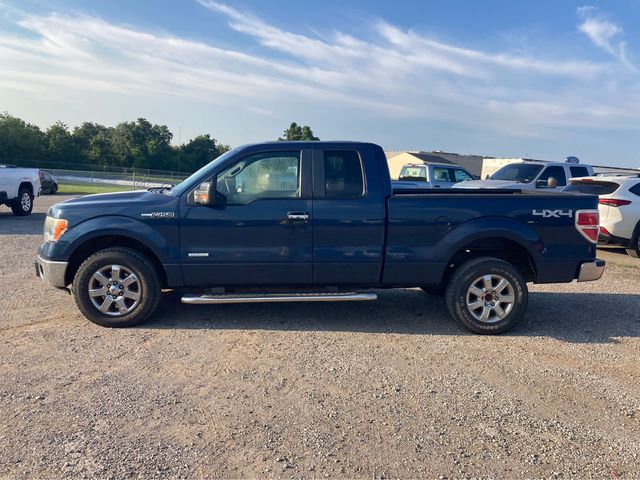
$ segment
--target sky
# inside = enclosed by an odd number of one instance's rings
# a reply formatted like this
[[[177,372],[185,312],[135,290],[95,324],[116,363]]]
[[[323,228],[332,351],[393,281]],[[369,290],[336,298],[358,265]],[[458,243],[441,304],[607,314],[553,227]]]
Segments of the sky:
[[[72,127],[88,120],[110,125],[143,117],[154,123],[167,124],[177,144],[205,132],[226,144],[235,145],[276,139],[291,122],[310,125],[320,139],[372,141],[389,150],[434,150],[495,156],[562,160],[570,154],[593,164],[640,167],[640,28],[640,0],[608,2],[473,0],[434,1],[332,0],[313,1],[215,0],[0,0],[0,109],[44,128],[59,120]]]

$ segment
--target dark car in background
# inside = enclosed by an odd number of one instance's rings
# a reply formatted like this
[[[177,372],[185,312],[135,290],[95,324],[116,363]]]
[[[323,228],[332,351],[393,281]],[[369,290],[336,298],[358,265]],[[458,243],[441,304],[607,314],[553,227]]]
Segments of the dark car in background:
[[[51,194],[55,194],[58,190],[58,180],[52,175],[44,171],[40,170],[39,173],[42,189],[42,193]]]

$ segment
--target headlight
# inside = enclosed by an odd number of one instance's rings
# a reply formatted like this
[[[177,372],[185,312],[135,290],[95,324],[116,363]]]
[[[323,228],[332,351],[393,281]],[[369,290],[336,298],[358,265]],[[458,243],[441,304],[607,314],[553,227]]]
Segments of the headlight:
[[[68,221],[64,219],[54,218],[47,215],[44,225],[44,242],[55,242],[67,231]]]

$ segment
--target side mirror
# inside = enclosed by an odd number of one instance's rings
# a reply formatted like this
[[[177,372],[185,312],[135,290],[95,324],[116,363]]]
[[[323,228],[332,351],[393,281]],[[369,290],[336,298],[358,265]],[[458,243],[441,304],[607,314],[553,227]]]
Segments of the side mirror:
[[[548,181],[546,180],[537,180],[535,184],[536,186],[536,188],[547,188],[548,186]]]
[[[194,202],[197,204],[211,206],[215,205],[216,201],[215,187],[213,182],[202,182],[194,191]]]

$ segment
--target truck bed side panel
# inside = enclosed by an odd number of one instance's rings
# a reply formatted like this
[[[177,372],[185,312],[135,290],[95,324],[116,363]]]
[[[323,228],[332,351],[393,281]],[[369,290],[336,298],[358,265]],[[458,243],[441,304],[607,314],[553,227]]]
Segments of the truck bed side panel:
[[[594,257],[595,246],[587,241],[575,228],[575,210],[597,208],[597,197],[556,194],[541,195],[535,194],[502,195],[498,194],[462,195],[449,193],[422,195],[394,195],[389,198],[388,215],[388,228],[383,285],[424,285],[440,283],[447,266],[456,253],[475,241],[494,238],[507,239],[519,245],[529,254],[535,265],[537,273],[536,281],[540,283],[570,281],[574,278],[580,263]],[[555,211],[559,209],[562,214],[545,217],[543,211]]]

